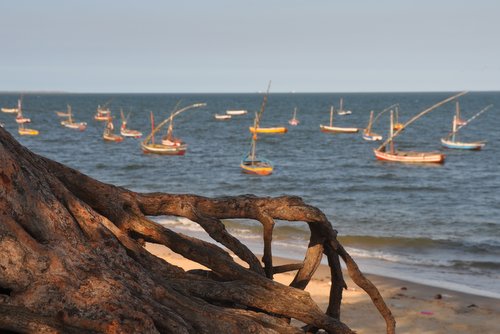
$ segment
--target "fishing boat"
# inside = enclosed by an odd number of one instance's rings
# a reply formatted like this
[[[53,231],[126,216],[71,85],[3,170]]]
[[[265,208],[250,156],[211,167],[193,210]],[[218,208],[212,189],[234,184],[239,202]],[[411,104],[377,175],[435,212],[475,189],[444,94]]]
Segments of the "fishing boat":
[[[240,167],[243,173],[264,176],[270,175],[273,171],[274,167],[271,161],[267,159],[262,157],[258,157],[256,153],[257,135],[258,131],[252,133],[252,138],[250,151],[247,155],[243,157],[240,163]],[[271,82],[269,82],[268,88],[266,93],[264,96],[260,111],[255,116],[253,128],[258,130],[261,117],[265,109],[266,104]]]
[[[228,115],[235,116],[248,114],[246,113],[249,111],[245,110],[226,110],[226,114]]]
[[[226,114],[215,114],[214,117],[216,120],[227,120],[232,118],[232,115]]]
[[[459,125],[459,119],[460,115],[456,113],[453,118],[452,127],[452,131],[445,137],[440,139],[442,144],[445,148],[453,149],[476,150],[481,150],[486,145],[486,141],[462,142],[456,140],[457,135],[458,131],[467,125],[473,120],[486,111],[492,107],[492,105],[488,105],[472,117],[466,121],[462,120]],[[457,101],[457,110],[459,110],[458,103]]]
[[[282,126],[268,127],[261,127],[260,124],[261,119],[263,111],[262,109],[260,112],[259,110],[258,116],[259,118],[257,124],[260,126],[254,127],[256,126],[251,126],[249,127],[249,131],[253,134],[259,133],[262,134],[283,134],[287,132],[288,130],[287,128]],[[266,100],[267,102],[267,97],[268,91],[266,94]]]
[[[250,132],[252,133],[271,134],[282,134],[287,132],[288,131],[286,127],[258,127],[256,128],[252,126],[253,127],[249,127]]]
[[[34,129],[25,128],[24,123],[20,123],[19,125],[18,132],[21,135],[34,136],[39,135],[39,131]]]
[[[374,117],[370,114],[370,118],[369,123],[366,129],[364,130],[363,135],[363,139],[367,140],[368,141],[377,141],[382,140],[382,136],[371,132],[371,130],[373,126],[380,117],[387,112],[393,109],[397,109],[400,105],[396,103],[386,108],[381,111]]]
[[[291,119],[288,121],[290,125],[295,126],[297,126],[300,122],[296,117],[297,109],[295,106],[294,110],[292,119]]]
[[[112,116],[109,116],[103,133],[103,138],[105,141],[116,142],[122,142],[124,138],[121,136],[114,133],[114,124],[113,126]]]
[[[356,133],[360,130],[358,128],[346,127],[337,127],[333,126],[333,120],[334,108],[335,107],[331,106],[330,111],[330,121],[329,125],[324,125],[320,124],[320,129],[322,132],[329,133]]]
[[[371,131],[373,123],[374,116],[374,112],[373,109],[370,113],[370,117],[368,125],[363,132],[363,136],[362,134],[363,139],[367,140],[368,141],[377,141],[382,140],[382,136]]]
[[[197,103],[172,112],[168,118],[155,127],[153,113],[150,113],[152,129],[151,134],[147,136],[143,142],[141,142],[141,147],[144,153],[149,153],[163,155],[184,155],[187,149],[187,144],[178,139],[173,136],[173,121],[174,117],[187,110],[206,106],[206,103]],[[169,123],[169,127],[166,136],[162,138],[161,143],[155,143],[155,135],[166,123]]]
[[[111,101],[111,100],[107,102],[102,106],[98,105],[96,113],[94,116],[94,119],[98,121],[104,121],[108,122],[108,121],[111,116],[111,112],[108,106],[108,105]]]
[[[16,114],[18,113],[20,108],[19,107],[21,103],[21,101],[22,100],[18,99],[18,107],[16,108],[1,108],[1,111],[5,113],[16,113]]]
[[[402,128],[394,132],[394,113],[391,109],[390,125],[389,132],[390,130],[389,136],[379,147],[374,149],[374,154],[377,160],[385,161],[407,163],[444,163],[445,159],[445,155],[439,152],[426,152],[404,151],[395,150],[394,145],[394,139],[408,126],[424,115],[437,108],[467,93],[468,92],[462,92],[437,103],[421,112],[404,124]]]
[[[22,110],[21,100],[19,98],[18,103],[17,114],[16,119],[16,123],[20,124],[25,123],[30,123],[31,121],[31,119],[24,116],[23,117]]]
[[[58,115],[64,114],[69,118],[66,120],[64,120],[60,122],[62,126],[63,126],[67,128],[83,131],[85,130],[87,126],[87,122],[75,122],[72,117],[72,110],[70,105],[67,105],[67,113],[58,113]]]
[[[349,115],[353,113],[349,110],[344,110],[343,107],[343,98],[341,98],[340,101],[340,107],[337,113],[339,115]]]
[[[142,137],[142,132],[141,132],[137,130],[128,129],[127,126],[128,119],[130,115],[130,113],[125,117],[122,109],[120,109],[121,118],[122,122],[120,129],[120,134],[124,137],[134,138],[138,138]]]

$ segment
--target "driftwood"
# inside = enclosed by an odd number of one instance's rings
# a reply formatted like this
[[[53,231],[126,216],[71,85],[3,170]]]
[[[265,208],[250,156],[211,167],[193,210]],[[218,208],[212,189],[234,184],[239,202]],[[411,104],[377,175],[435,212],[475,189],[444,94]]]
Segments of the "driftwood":
[[[289,333],[317,332],[320,328],[330,333],[354,333],[340,318],[342,291],[345,287],[340,264],[340,258],[345,262],[352,279],[368,293],[387,324],[386,333],[395,333],[395,321],[377,290],[362,274],[355,263],[336,238],[337,234],[321,210],[306,204],[298,197],[261,198],[249,195],[219,198],[161,193],[136,193],[123,188],[99,182],[73,169],[33,153],[19,144],[8,132],[0,128],[0,331],[19,333],[49,332],[84,333]],[[308,223],[311,234],[309,246],[302,264],[273,267],[271,243],[275,219]],[[240,241],[227,232],[220,219],[249,218],[262,222],[264,245],[262,262]],[[146,216],[169,215],[186,217],[202,226],[212,237],[249,265],[243,266],[235,262],[228,251],[214,244],[176,233],[151,221]],[[328,258],[332,277],[329,306],[325,314],[304,290],[319,265],[324,253]],[[187,272],[151,254],[143,246],[145,242],[161,244],[189,259],[204,265],[210,270]],[[273,273],[296,269],[297,273],[289,287],[272,281]]]

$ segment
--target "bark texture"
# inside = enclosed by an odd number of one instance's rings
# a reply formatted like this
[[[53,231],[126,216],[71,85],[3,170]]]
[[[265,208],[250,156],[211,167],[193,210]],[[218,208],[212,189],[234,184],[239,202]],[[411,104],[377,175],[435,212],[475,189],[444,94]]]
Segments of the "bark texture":
[[[386,333],[394,333],[395,323],[391,313],[375,287],[362,274],[353,260],[336,239],[337,234],[321,210],[306,204],[298,197],[261,198],[250,195],[218,198],[160,193],[138,193],[100,182],[68,167],[33,153],[19,144],[10,134],[0,127],[0,331],[19,333],[291,333],[316,332],[321,329],[331,333],[354,333],[340,318],[340,305],[345,284],[340,266],[340,258],[346,263],[349,274],[371,297],[376,307],[387,323]],[[271,242],[275,219],[308,223],[311,234],[309,245],[302,264],[273,267]],[[246,218],[258,220],[263,226],[263,255],[262,262],[243,244],[226,230],[221,219]],[[332,275],[329,307],[325,314],[304,290],[319,265],[323,255],[327,255]],[[185,217],[201,225],[211,237],[226,248],[174,232],[151,221],[147,216],[168,215]],[[164,245],[175,252],[210,269],[187,272],[149,253],[143,246],[145,241]],[[273,273],[297,269],[297,274],[289,287],[272,281]],[[243,266],[233,261],[230,251],[249,265]]]

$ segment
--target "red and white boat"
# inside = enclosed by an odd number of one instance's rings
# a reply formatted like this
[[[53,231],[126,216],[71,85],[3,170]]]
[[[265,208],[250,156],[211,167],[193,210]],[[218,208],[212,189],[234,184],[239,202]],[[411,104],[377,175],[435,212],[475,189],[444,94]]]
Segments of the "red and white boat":
[[[109,117],[111,117],[111,112],[108,106],[107,105],[112,101],[108,101],[102,106],[98,105],[96,113],[94,116],[94,119],[98,121],[108,121]]]
[[[68,119],[60,122],[64,127],[81,131],[85,130],[87,126],[87,122],[74,122],[73,118],[72,117],[72,110],[70,105],[67,105],[67,113],[63,113],[59,112],[58,113],[59,116],[63,115],[68,117]]]
[[[18,101],[17,114],[16,119],[16,123],[21,124],[26,123],[30,123],[31,121],[31,119],[24,116],[23,117],[22,110],[22,103],[20,98]]]
[[[293,116],[292,119],[289,120],[288,123],[293,126],[297,126],[300,122],[296,117],[297,108],[294,108]]]

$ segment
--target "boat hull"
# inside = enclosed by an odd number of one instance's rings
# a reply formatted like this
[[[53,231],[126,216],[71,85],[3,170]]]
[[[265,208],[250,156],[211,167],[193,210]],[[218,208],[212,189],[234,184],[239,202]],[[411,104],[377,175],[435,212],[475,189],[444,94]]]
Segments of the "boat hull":
[[[143,152],[147,154],[170,155],[184,155],[187,149],[187,145],[173,146],[169,145],[157,144],[147,144],[141,143],[141,145]]]
[[[215,114],[214,117],[216,120],[227,120],[232,118],[232,116],[228,114],[223,115],[217,114]]]
[[[22,117],[16,117],[16,123],[21,124],[26,123],[30,123],[31,121],[31,119],[30,118]]]
[[[25,135],[34,136],[39,135],[39,131],[34,129],[31,129],[26,128],[22,129],[19,129],[18,132],[21,135]]]
[[[77,130],[83,131],[86,129],[87,125],[87,123],[85,122],[71,123],[67,121],[61,121],[61,125],[62,125],[67,128]]]
[[[103,139],[106,141],[113,142],[121,142],[123,141],[123,137],[118,135],[113,134],[105,135],[107,134],[103,135]]]
[[[300,123],[299,120],[295,119],[291,119],[288,121],[290,125],[295,126],[296,126]]]
[[[247,114],[247,110],[227,110],[226,113],[228,115],[235,116],[239,115],[243,115]]]
[[[480,150],[484,147],[486,143],[484,141],[474,142],[459,142],[443,139],[442,137],[441,142],[443,147],[450,149],[454,149],[473,150]]]
[[[360,130],[358,128],[354,128],[336,127],[332,127],[324,125],[320,125],[320,129],[322,132],[329,133],[356,133]]]
[[[134,138],[138,138],[142,137],[142,133],[136,130],[122,129],[121,128],[120,134],[124,137]]]
[[[380,135],[373,133],[363,133],[363,139],[369,141],[378,141],[382,140],[383,137]]]
[[[264,133],[268,134],[279,133],[285,133],[288,131],[286,127],[270,127],[266,128],[262,127],[258,127],[256,130],[254,127],[249,127],[250,132],[253,133]]]
[[[374,149],[375,156],[378,160],[385,161],[407,163],[444,163],[445,159],[445,155],[441,153],[437,152],[413,152],[397,151],[393,153],[385,152]]]
[[[5,113],[18,113],[19,111],[19,109],[17,108],[1,108],[1,111]]]

